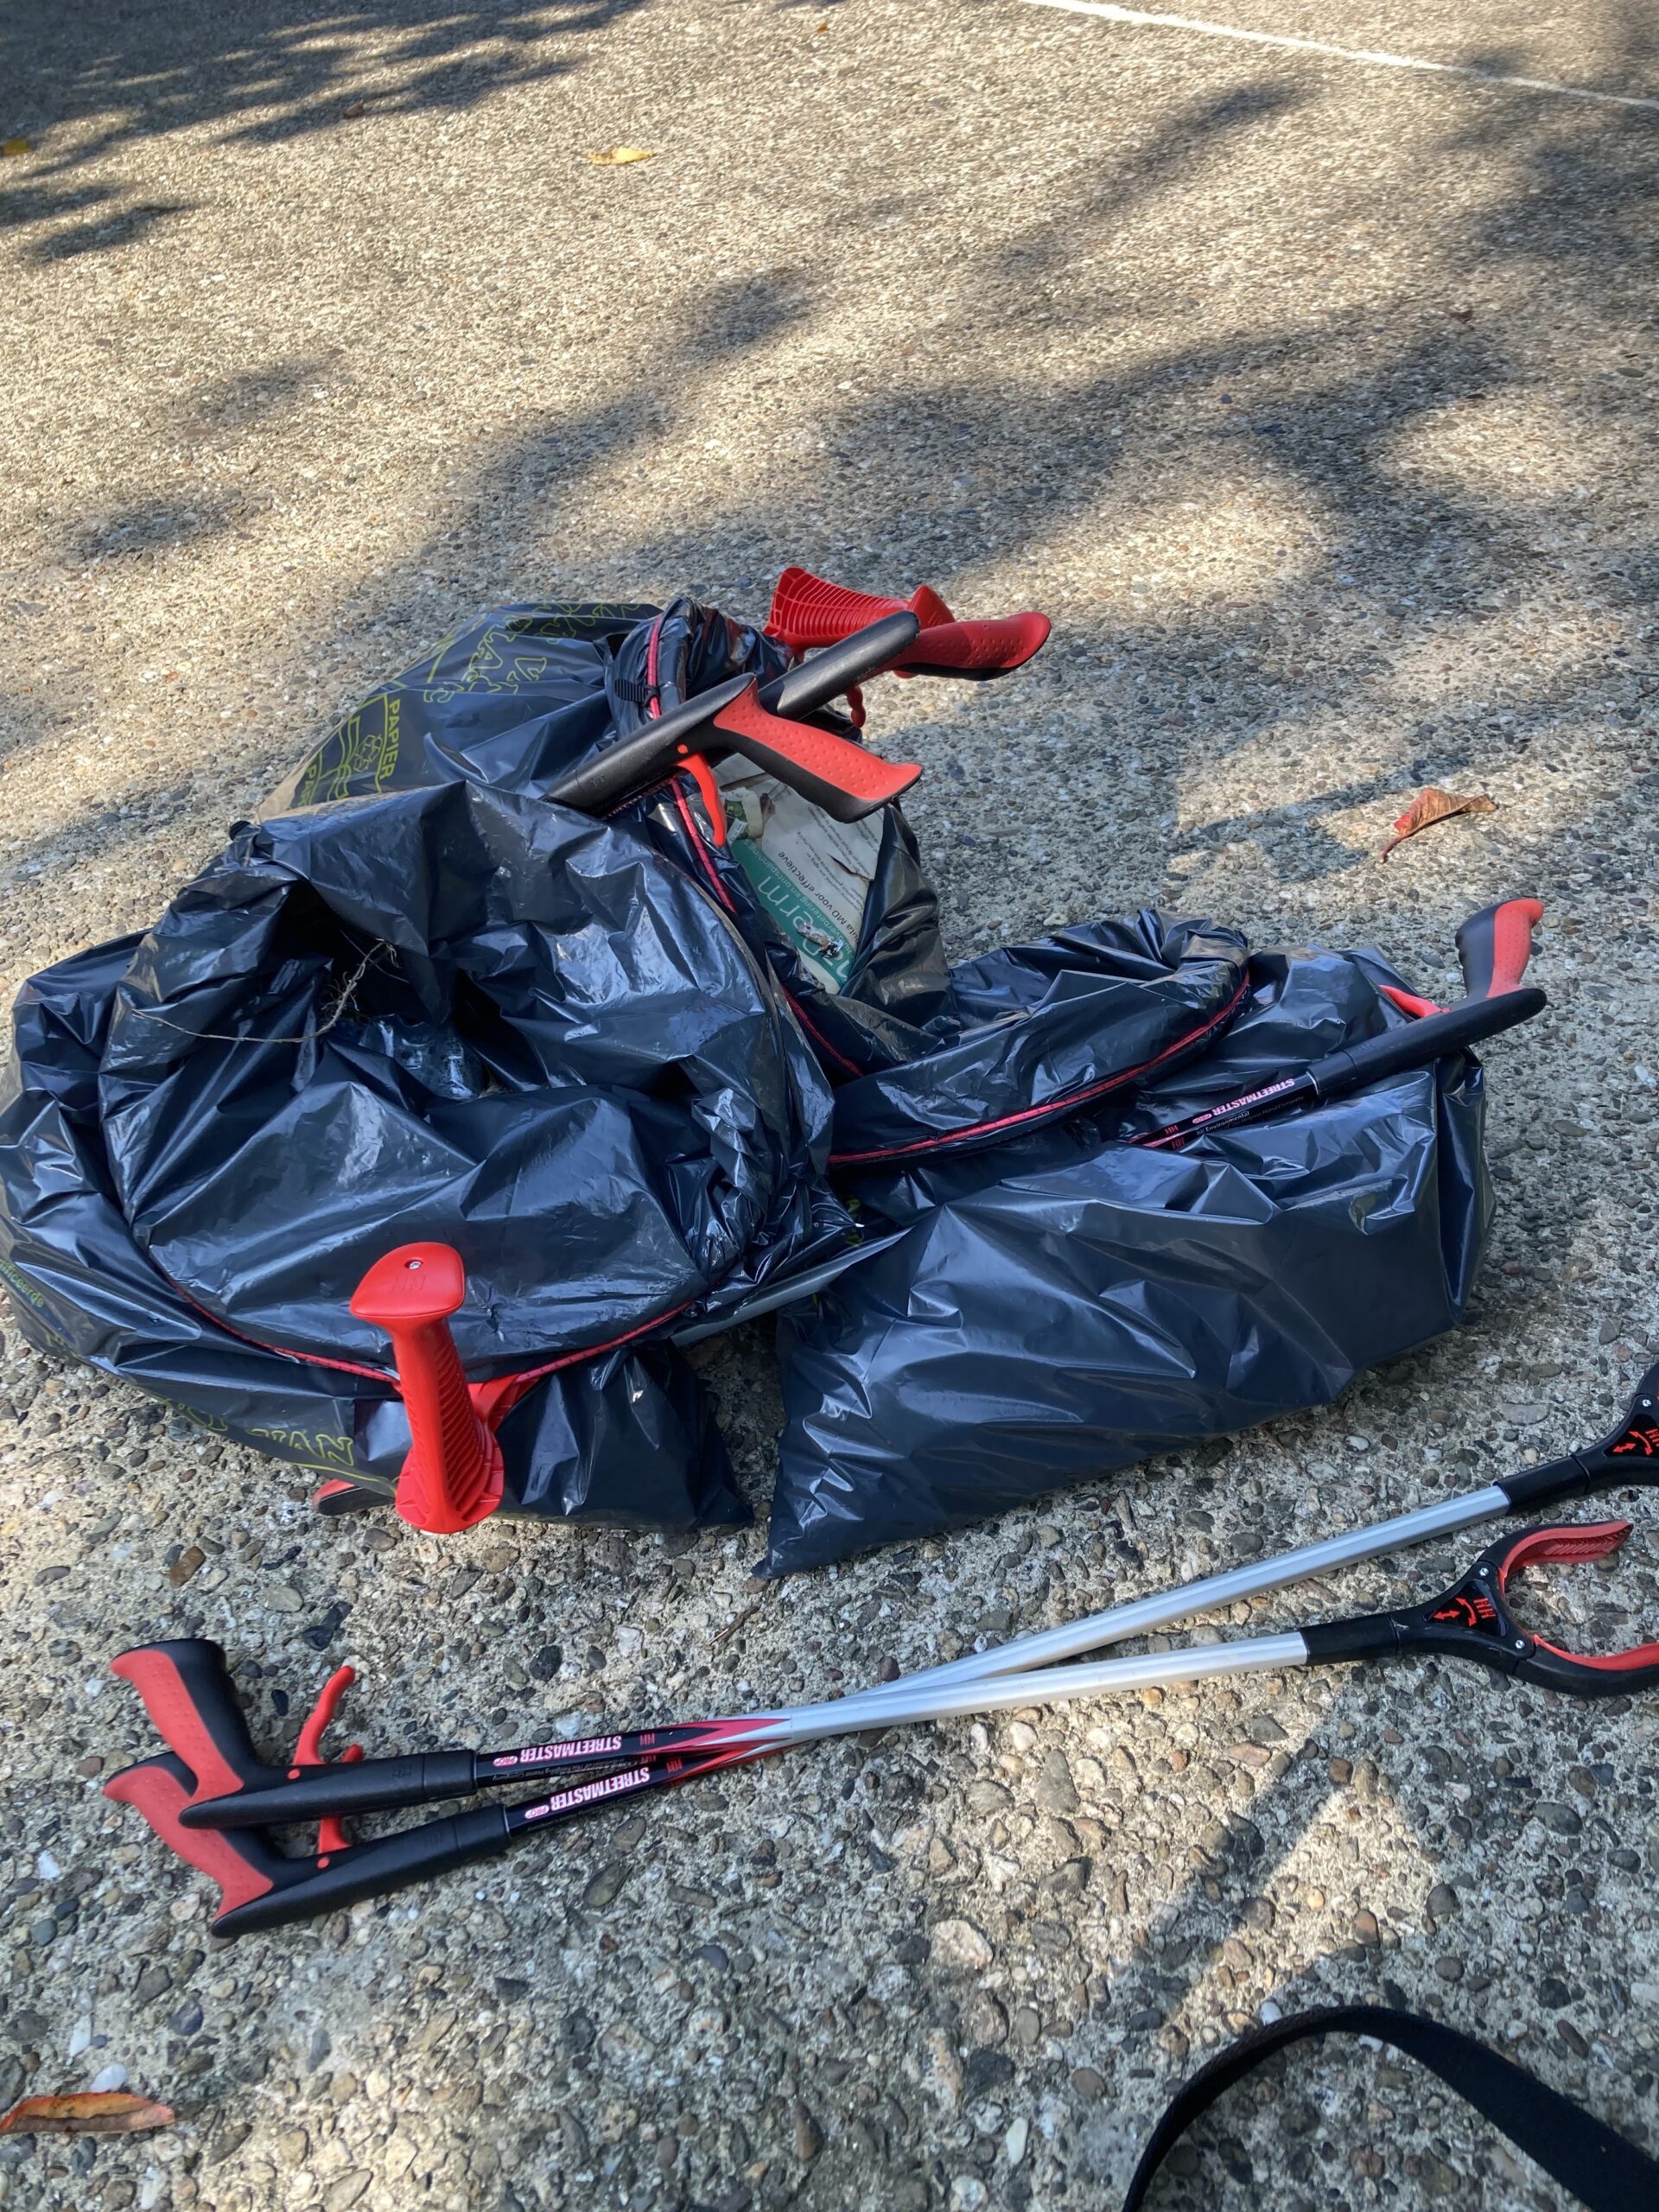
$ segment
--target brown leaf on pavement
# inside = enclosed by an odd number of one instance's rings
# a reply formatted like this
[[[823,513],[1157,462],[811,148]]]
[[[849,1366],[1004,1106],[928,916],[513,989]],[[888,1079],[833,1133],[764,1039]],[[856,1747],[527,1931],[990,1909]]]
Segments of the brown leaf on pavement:
[[[355,119],[365,114],[367,111],[367,99],[359,98],[348,104],[342,111],[344,118],[350,119]]]
[[[0,2134],[123,2134],[169,2126],[176,2118],[172,2107],[130,2092],[88,2092],[52,2096],[25,2097],[0,2117]]]
[[[1496,811],[1495,803],[1489,796],[1479,794],[1459,797],[1432,785],[1421,791],[1404,812],[1392,824],[1396,834],[1384,845],[1381,856],[1385,861],[1396,847],[1420,831],[1437,823],[1463,814]]]
[[[0,156],[10,158],[24,156],[33,150],[32,142],[24,137],[13,137],[0,142]]]
[[[586,158],[594,164],[620,166],[647,161],[654,156],[651,150],[627,145],[619,146],[588,153]]]

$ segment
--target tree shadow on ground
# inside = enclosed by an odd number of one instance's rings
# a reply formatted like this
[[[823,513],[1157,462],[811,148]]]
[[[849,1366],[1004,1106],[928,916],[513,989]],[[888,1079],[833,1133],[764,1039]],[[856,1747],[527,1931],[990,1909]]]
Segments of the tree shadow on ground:
[[[1525,328],[1505,317],[1422,319],[1391,339],[1374,308],[1343,305],[1192,342],[1172,320],[1162,352],[1130,367],[1046,385],[1017,359],[1021,321],[1050,280],[1058,326],[1116,312],[1069,283],[1079,256],[1102,253],[1184,181],[1221,161],[1249,168],[1264,136],[1296,127],[1309,93],[1293,80],[1255,73],[1189,100],[1143,144],[1078,171],[1070,203],[963,266],[939,342],[956,350],[970,317],[985,372],[862,378],[832,414],[805,423],[767,486],[663,515],[606,550],[606,568],[632,592],[743,592],[743,612],[763,578],[792,558],[880,589],[901,581],[868,573],[868,547],[904,537],[913,574],[945,584],[966,541],[982,562],[1018,566],[1058,536],[1131,508],[1150,482],[1201,488],[1213,474],[1243,467],[1320,522],[1328,548],[1318,569],[1246,601],[1122,601],[1074,621],[1031,680],[1064,696],[1081,681],[1124,727],[1184,720],[1225,729],[1232,750],[1294,728],[1308,695],[1338,677],[1352,715],[1373,709],[1393,726],[1375,772],[1267,812],[1217,808],[1188,833],[1200,845],[1284,834],[1283,872],[1306,881],[1351,864],[1350,839],[1326,823],[1414,782],[1518,760],[1618,690],[1628,719],[1640,670],[1605,658],[1549,671],[1494,665],[1444,714],[1402,718],[1389,692],[1399,663],[1535,592],[1547,572],[1531,502],[1400,470],[1400,443],[1421,422],[1535,392]],[[727,283],[700,299],[678,331],[576,412],[546,410],[457,459],[467,488],[454,521],[353,594],[340,620],[384,637],[388,664],[490,598],[582,589],[583,511],[653,450],[672,445],[773,342],[833,312],[834,292],[806,257],[799,268]],[[1569,116],[1529,99],[1484,93],[1440,128],[1433,153],[1503,167],[1511,187],[1446,241],[1447,308],[1484,273],[1536,267],[1586,321],[1618,328],[1651,315],[1629,270],[1630,246],[1659,185],[1659,133],[1637,121]],[[1609,483],[1579,506],[1578,519],[1604,533],[1607,612],[1638,645],[1659,572],[1659,550],[1643,511]],[[159,493],[122,501],[65,545],[67,560],[182,544],[236,526],[235,497],[184,501]],[[180,404],[203,427],[293,403],[312,370],[278,360]],[[219,91],[177,89],[178,110],[235,118],[253,97],[228,31]],[[1617,429],[1646,420],[1651,404],[1644,378],[1609,373],[1586,404]],[[427,49],[439,29],[418,10],[394,9],[352,16]],[[283,111],[301,128],[311,86],[327,60],[307,60]],[[1531,856],[1543,868],[1566,866],[1577,822]],[[280,774],[306,739],[272,731],[283,753],[254,772]],[[442,18],[446,39],[479,34],[481,10]],[[874,205],[835,217],[838,232],[887,218]],[[317,18],[274,11],[294,41]],[[560,18],[563,27],[602,28],[604,11]],[[501,20],[522,30],[540,16],[523,9]],[[1180,749],[1160,735],[1152,749],[1173,763]]]
[[[367,103],[377,115],[461,114],[505,90],[566,75],[581,66],[584,46],[643,4],[645,0],[388,0],[335,7],[324,0],[257,0],[233,9],[160,0],[117,10],[66,9],[49,0],[20,0],[0,17],[0,83],[10,86],[7,126],[41,143],[23,175],[0,194],[0,228],[18,231],[26,258],[50,264],[130,245],[194,203],[142,197],[132,187],[79,181],[81,171],[106,156],[207,128],[224,144],[277,145],[345,124]]]

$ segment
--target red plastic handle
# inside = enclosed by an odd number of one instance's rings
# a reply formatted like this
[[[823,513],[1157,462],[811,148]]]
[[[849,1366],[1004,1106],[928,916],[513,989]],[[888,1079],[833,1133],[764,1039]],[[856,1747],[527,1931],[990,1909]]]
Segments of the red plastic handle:
[[[1468,917],[1457,930],[1455,942],[1469,999],[1499,996],[1520,987],[1534,949],[1532,930],[1543,916],[1543,903],[1533,897],[1509,899]],[[1383,984],[1378,988],[1400,1010],[1413,1018],[1426,1018],[1448,1010],[1434,1001],[1396,987]]]
[[[1470,997],[1495,996],[1519,987],[1533,951],[1532,931],[1542,918],[1543,903],[1532,896],[1505,899],[1468,918],[1456,932],[1456,944]]]
[[[1049,638],[1049,618],[1034,611],[990,620],[958,620],[938,593],[923,585],[907,601],[863,593],[835,584],[797,566],[785,569],[775,589],[766,630],[798,652],[829,645],[885,617],[906,611],[915,613],[922,627],[912,646],[891,664],[895,674],[988,677],[1007,673],[1029,660]]]
[[[830,645],[888,615],[906,611],[915,612],[924,625],[952,620],[950,612],[936,593],[924,586],[910,601],[868,594],[835,584],[796,565],[784,569],[775,588],[766,627],[768,633],[789,644],[796,652]]]
[[[1033,658],[1046,641],[1052,627],[1047,616],[1031,610],[1003,618],[962,620],[922,629],[914,644],[893,667],[899,676],[929,674],[963,677],[995,677],[1012,671]]]
[[[350,1303],[353,1314],[385,1330],[391,1341],[399,1387],[408,1414],[412,1443],[398,1479],[396,1510],[410,1524],[430,1533],[453,1534],[487,1518],[500,1503],[504,1481],[502,1455],[492,1431],[476,1409],[447,1322],[465,1300],[466,1279],[461,1256],[447,1244],[417,1243],[398,1248],[378,1261],[364,1277]]]
[[[274,1885],[272,1863],[277,1856],[256,1830],[238,1834],[183,1827],[178,1815],[193,1797],[191,1772],[175,1754],[163,1753],[118,1772],[103,1785],[103,1794],[111,1800],[134,1807],[168,1847],[219,1885],[221,1896],[218,1916],[267,1894]]]
[[[783,766],[789,784],[834,815],[844,818],[849,800],[863,814],[890,802],[911,786],[923,772],[918,763],[891,763],[828,730],[773,715],[761,705],[753,685],[714,716],[714,728],[737,741],[734,747],[747,759],[775,773]]]

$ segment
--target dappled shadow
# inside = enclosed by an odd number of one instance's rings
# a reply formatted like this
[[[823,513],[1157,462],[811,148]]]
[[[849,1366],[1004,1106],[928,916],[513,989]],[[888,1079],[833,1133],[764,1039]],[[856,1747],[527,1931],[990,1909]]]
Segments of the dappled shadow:
[[[29,259],[43,264],[71,261],[86,254],[117,246],[139,243],[167,219],[190,213],[194,203],[178,200],[142,201],[125,202],[103,219],[59,227],[30,243],[28,251]]]
[[[306,389],[328,372],[338,355],[318,353],[232,372],[197,388],[189,397],[183,408],[185,416],[205,429],[245,427],[293,404]]]
[[[990,256],[985,275],[1026,281],[1042,270],[1063,269],[1073,278],[1079,246],[1097,242],[1100,229],[1124,228],[1143,213],[1147,202],[1164,189],[1189,187],[1209,162],[1224,160],[1238,134],[1300,107],[1311,96],[1307,88],[1281,77],[1255,79],[1191,101],[1160,123],[1147,143],[1128,157],[1107,158],[1092,188],[1080,194],[1064,219],[1048,218]]]
[[[134,243],[189,203],[127,198],[126,188],[66,182],[114,149],[204,128],[224,143],[281,144],[319,130],[347,128],[361,115],[461,114],[506,89],[563,76],[580,66],[582,46],[645,0],[256,0],[235,10],[161,0],[113,10],[62,8],[53,0],[20,0],[0,14],[0,83],[10,86],[9,113],[22,119],[38,146],[22,177],[0,176],[0,227],[24,231],[27,257],[49,263]],[[83,214],[94,203],[105,210],[98,220]]]
[[[1084,684],[1121,715],[1125,731],[1173,715],[1225,733],[1236,749],[1294,721],[1308,696],[1338,674],[1352,712],[1389,709],[1395,730],[1376,771],[1268,812],[1218,810],[1185,833],[1196,848],[1287,830],[1283,874],[1305,882],[1352,865],[1351,842],[1323,822],[1417,784],[1520,756],[1618,683],[1625,716],[1637,670],[1497,671],[1444,711],[1402,718],[1389,696],[1398,659],[1548,584],[1530,507],[1398,468],[1400,441],[1423,420],[1489,407],[1535,384],[1522,327],[1455,308],[1462,288],[1485,269],[1528,263],[1561,275],[1580,311],[1635,321],[1641,295],[1625,264],[1659,179],[1659,132],[1636,120],[1581,118],[1497,99],[1459,110],[1442,134],[1446,149],[1504,167],[1512,188],[1446,240],[1446,320],[1392,340],[1376,327],[1376,309],[1341,305],[1189,343],[1174,320],[1155,358],[1081,380],[1049,384],[988,357],[893,388],[866,377],[834,412],[804,425],[772,484],[641,529],[612,559],[632,570],[629,589],[759,593],[768,573],[794,558],[879,589],[901,581],[871,573],[855,549],[904,537],[911,575],[945,583],[966,543],[978,559],[1017,565],[1048,540],[1138,497],[1150,465],[1200,485],[1209,470],[1245,467],[1318,519],[1328,548],[1318,569],[1243,601],[1123,597],[1060,638],[1024,681],[1033,708]],[[517,589],[611,477],[681,436],[733,365],[832,313],[834,295],[804,255],[791,270],[728,280],[702,298],[683,327],[577,413],[522,411],[518,428],[477,442],[457,518],[354,595],[346,620],[383,639],[389,663],[503,588],[503,545],[516,545]],[[957,271],[947,323],[1014,341],[1039,299],[1052,327],[1134,313],[1077,283],[1077,268],[1156,198],[1217,162],[1249,165],[1259,133],[1278,131],[1313,95],[1306,83],[1256,73],[1180,107],[1140,146],[1079,172],[1068,207],[988,247]],[[231,525],[230,497],[132,499],[80,529],[65,549],[73,557],[196,542]],[[293,405],[323,363],[276,361],[200,390],[179,416],[212,431]],[[1611,486],[1579,512],[1622,550],[1605,572],[1609,605],[1633,621],[1651,601],[1659,553]],[[852,204],[836,224],[874,228],[915,216],[916,194],[901,190]],[[1643,380],[1610,373],[1591,403],[1621,422],[1649,404]],[[385,27],[429,57],[438,25],[394,10],[342,20]],[[1542,872],[1564,868],[1586,824],[1573,822],[1529,857]],[[475,592],[435,597],[429,575],[440,554],[478,578]],[[282,773],[309,735],[294,732],[258,772]],[[474,10],[443,19],[446,37],[481,35]],[[601,27],[601,11],[551,17],[563,31]],[[504,17],[527,40],[535,10]]]
[[[65,547],[67,556],[79,562],[156,550],[181,548],[218,535],[231,527],[236,514],[232,499],[196,493],[186,499],[148,501],[118,510],[73,531]]]

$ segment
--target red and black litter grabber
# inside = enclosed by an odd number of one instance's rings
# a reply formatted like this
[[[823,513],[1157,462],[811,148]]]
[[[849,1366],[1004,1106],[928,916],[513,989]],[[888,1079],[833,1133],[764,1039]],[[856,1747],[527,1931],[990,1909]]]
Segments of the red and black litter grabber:
[[[1522,1627],[1509,1611],[1508,1582],[1512,1573],[1546,1562],[1574,1563],[1604,1558],[1622,1547],[1634,1524],[1619,1520],[1585,1524],[1550,1524],[1519,1532],[1489,1547],[1461,1581],[1427,1605],[1307,1626],[1296,1632],[1309,1665],[1390,1658],[1421,1651],[1469,1659],[1492,1670],[1584,1698],[1611,1697],[1659,1683],[1659,1641],[1603,1656],[1577,1655]]]
[[[1519,988],[1535,948],[1531,933],[1543,915],[1542,901],[1530,896],[1509,898],[1468,917],[1456,930],[1455,943],[1469,1000],[1503,995]],[[1446,1010],[1436,1001],[1396,987],[1384,985],[1382,991],[1400,1010],[1414,1017],[1433,1016]]]
[[[222,1902],[213,1931],[226,1937],[314,1917],[497,1855],[520,1837],[604,1807],[619,1797],[673,1786],[766,1752],[747,1741],[729,1749],[720,1725],[668,1728],[556,1746],[536,1746],[496,1758],[460,1751],[374,1762],[375,1779],[349,1808],[323,1811],[316,1851],[297,1855],[281,1851],[261,1826],[245,1821],[226,1830],[194,1823],[190,1815],[206,1797],[223,1804],[226,1790],[273,1806],[274,1825],[311,1818],[283,1795],[289,1788],[316,1794],[315,1777],[329,1777],[331,1794],[364,1763],[355,1745],[335,1764],[321,1763],[321,1734],[353,1670],[342,1668],[329,1681],[287,1768],[262,1762],[252,1744],[219,1646],[192,1637],[137,1647],[115,1660],[112,1670],[134,1684],[169,1750],[118,1772],[103,1787],[108,1798],[134,1806],[168,1846],[219,1886]],[[597,1765],[611,1770],[512,1806],[489,1805],[385,1837],[351,1843],[339,1823],[346,1815],[466,1795],[490,1782],[512,1783],[546,1771]]]
[[[364,1813],[417,1803],[607,1758],[643,1758],[652,1748],[677,1754],[719,1752],[748,1732],[771,1726],[776,1716],[756,1715],[488,1753],[458,1751],[409,1759],[365,1761],[348,1777],[325,1762],[308,1765],[303,1753],[319,1723],[315,1714],[290,1764],[282,1769],[260,1764],[247,1738],[218,1647],[193,1640],[125,1654],[115,1669],[137,1687],[162,1738],[199,1768],[214,1758],[217,1772],[239,1777],[202,1789],[188,1824],[211,1825],[320,1818],[332,1811]],[[1037,1631],[859,1694],[874,1699],[1017,1674],[1162,1630],[1175,1622],[1503,1516],[1629,1487],[1659,1488],[1659,1364],[1645,1375],[1616,1426],[1594,1444],[1451,1499]],[[188,1713],[197,1686],[213,1728],[204,1745]],[[188,1662],[153,1659],[158,1654],[195,1654]]]
[[[1274,1116],[1289,1108],[1321,1103],[1401,1073],[1426,1066],[1535,1017],[1548,1003],[1544,992],[1530,987],[1489,997],[1468,997],[1452,1008],[1397,1027],[1329,1055],[1300,1071],[1278,1078],[1128,1141],[1144,1148],[1179,1149],[1206,1133]]]
[[[958,620],[938,594],[924,585],[907,601],[862,593],[830,582],[797,566],[785,569],[775,588],[766,632],[798,652],[830,645],[879,620],[907,612],[918,618],[920,633],[906,652],[884,664],[887,671],[902,677],[918,676],[983,681],[1006,675],[1029,661],[1048,639],[1052,626],[1046,616],[1033,610],[991,620]]]
[[[918,763],[889,763],[845,737],[794,719],[828,705],[902,654],[917,636],[917,619],[900,608],[762,686],[752,677],[741,677],[715,686],[646,724],[562,779],[546,795],[556,803],[588,813],[605,813],[699,759],[712,760],[736,752],[841,822],[857,821],[900,796],[922,773]]]
[[[212,1719],[180,1710],[173,1682],[164,1686],[159,1705],[184,1745],[111,1779],[105,1794],[135,1805],[174,1848],[218,1881],[226,1895],[213,1931],[226,1936],[315,1916],[501,1853],[516,1841],[596,1810],[616,1799],[671,1787],[805,1743],[895,1726],[1303,1666],[1432,1654],[1463,1659],[1581,1698],[1618,1695],[1659,1684],[1659,1643],[1605,1656],[1577,1655],[1525,1629],[1509,1610],[1509,1577],[1526,1566],[1602,1558],[1624,1541],[1632,1524],[1624,1521],[1523,1530],[1490,1547],[1457,1584],[1430,1603],[1242,1640],[941,1684],[923,1675],[870,1693],[790,1711],[651,1730],[497,1755],[451,1751],[306,1771],[272,1788],[241,1787],[238,1766],[259,1782],[272,1770],[257,1759],[239,1719],[217,1646],[161,1643],[127,1654],[117,1665],[139,1685],[156,1717],[155,1676],[165,1669],[212,1702]],[[507,1807],[486,1806],[378,1839],[290,1857],[273,1851],[264,1824],[416,1803],[522,1777],[537,1765],[556,1762],[564,1770],[603,1765],[608,1771]],[[200,1782],[201,1768],[238,1786],[210,1802]]]

